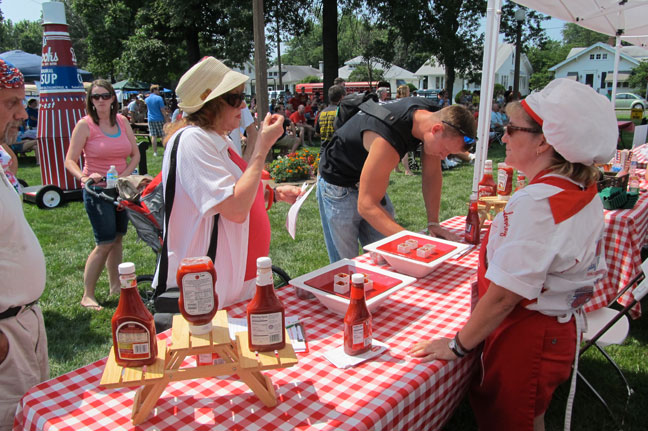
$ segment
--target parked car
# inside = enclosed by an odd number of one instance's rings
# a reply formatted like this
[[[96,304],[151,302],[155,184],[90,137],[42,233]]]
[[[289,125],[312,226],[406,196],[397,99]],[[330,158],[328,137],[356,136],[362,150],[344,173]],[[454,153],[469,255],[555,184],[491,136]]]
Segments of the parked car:
[[[648,108],[648,101],[640,96],[633,93],[617,93],[615,100],[615,109],[632,109],[636,108],[640,109],[644,109]]]
[[[425,89],[423,90],[417,90],[416,92],[418,97],[423,97],[425,98],[437,100],[438,98],[438,93],[441,91],[437,89]]]

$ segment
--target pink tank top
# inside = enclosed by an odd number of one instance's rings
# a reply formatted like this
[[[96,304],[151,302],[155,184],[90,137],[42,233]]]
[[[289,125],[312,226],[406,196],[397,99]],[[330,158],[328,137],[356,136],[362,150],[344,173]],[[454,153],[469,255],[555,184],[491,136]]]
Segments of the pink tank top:
[[[127,158],[131,153],[132,148],[131,143],[128,139],[124,125],[124,117],[117,114],[117,120],[118,132],[114,135],[106,135],[92,119],[89,115],[84,118],[89,127],[90,133],[83,150],[84,160],[83,174],[88,175],[95,173],[105,176],[111,165],[115,165],[118,172],[121,176],[127,165]]]

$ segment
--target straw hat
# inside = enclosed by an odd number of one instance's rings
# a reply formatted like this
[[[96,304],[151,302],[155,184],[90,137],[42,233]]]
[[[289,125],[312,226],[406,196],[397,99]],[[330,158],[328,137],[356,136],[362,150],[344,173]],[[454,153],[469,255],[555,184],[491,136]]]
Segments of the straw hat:
[[[548,143],[569,162],[590,165],[597,163],[605,163],[613,157],[617,146],[618,132],[617,120],[613,106],[608,98],[599,94],[589,86],[569,79],[561,78],[551,82],[541,91],[532,93],[521,102],[523,108],[542,128],[543,133]]]
[[[223,63],[212,57],[205,57],[186,72],[181,78],[176,88],[176,93],[181,101],[178,105],[184,112],[191,114],[201,109],[207,102],[236,88],[248,80],[247,76],[232,70]]]

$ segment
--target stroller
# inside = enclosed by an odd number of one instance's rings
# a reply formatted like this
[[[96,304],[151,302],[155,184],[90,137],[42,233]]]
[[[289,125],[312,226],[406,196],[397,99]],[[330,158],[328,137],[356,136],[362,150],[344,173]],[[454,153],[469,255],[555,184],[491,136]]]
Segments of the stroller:
[[[120,210],[125,210],[137,233],[139,239],[147,244],[156,254],[156,262],[158,262],[163,243],[164,207],[164,196],[161,172],[154,178],[148,175],[132,175],[118,179],[116,191],[112,193],[106,190],[99,192],[92,189],[93,180],[89,179],[85,184],[85,191],[94,196],[113,203]],[[144,303],[154,315],[158,333],[171,327],[172,315],[179,312],[177,301],[179,294],[178,288],[171,288],[156,297],[156,290],[152,284],[155,275],[149,274],[137,275],[137,282],[140,294]],[[280,288],[289,283],[290,277],[282,268],[272,265],[275,288]]]

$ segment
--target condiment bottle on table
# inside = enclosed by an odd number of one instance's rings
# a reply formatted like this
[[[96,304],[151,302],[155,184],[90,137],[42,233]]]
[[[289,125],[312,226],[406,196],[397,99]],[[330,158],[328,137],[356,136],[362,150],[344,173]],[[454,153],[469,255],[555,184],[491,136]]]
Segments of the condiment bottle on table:
[[[154,321],[153,317],[142,301],[138,291],[134,264],[126,261],[118,266],[121,288],[119,303],[111,321],[115,359],[116,363],[121,366],[138,367],[154,363],[157,355],[157,341]]]
[[[179,310],[189,324],[190,332],[195,335],[206,334],[212,330],[212,320],[218,309],[218,297],[215,290],[215,285],[217,278],[213,263],[208,256],[183,258],[178,268],[176,279],[179,289]]]
[[[470,201],[468,214],[466,218],[465,227],[465,232],[464,239],[467,243],[472,244],[480,244],[480,223],[478,211],[478,205],[477,200],[475,195],[473,194]]]
[[[256,291],[255,295],[248,305],[247,309],[248,339],[250,350],[259,352],[279,350],[285,346],[285,329],[284,306],[275,294],[272,271],[272,260],[268,257],[259,257],[257,261],[257,272]]]
[[[482,178],[478,185],[478,198],[480,199],[484,197],[493,197],[497,195],[497,185],[494,180],[493,176],[492,167],[492,160],[486,160],[484,167],[484,173]]]
[[[352,274],[351,281],[352,281],[349,306],[344,318],[344,352],[348,355],[354,356],[361,354],[370,350],[372,343],[372,320],[371,315],[366,305],[364,287],[364,275],[360,273]]]
[[[521,171],[518,170],[517,175],[516,186],[514,192],[516,192],[520,190],[526,186],[526,178],[525,174]]]

